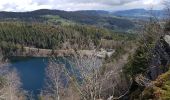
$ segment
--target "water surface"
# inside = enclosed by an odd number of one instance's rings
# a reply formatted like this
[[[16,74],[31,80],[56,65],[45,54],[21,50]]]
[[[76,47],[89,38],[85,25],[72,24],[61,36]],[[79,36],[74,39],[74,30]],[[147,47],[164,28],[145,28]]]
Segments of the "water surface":
[[[22,84],[22,88],[27,91],[33,94],[33,95],[37,95],[39,94],[41,89],[43,89],[44,82],[45,76],[45,68],[48,64],[48,58],[26,58],[18,57],[16,58],[12,58],[12,67],[16,68],[18,72],[21,79]]]

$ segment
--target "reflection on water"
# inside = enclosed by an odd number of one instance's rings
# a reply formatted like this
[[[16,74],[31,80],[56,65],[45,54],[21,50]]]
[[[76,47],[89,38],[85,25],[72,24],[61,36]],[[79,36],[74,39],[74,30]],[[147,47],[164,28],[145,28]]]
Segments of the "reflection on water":
[[[30,93],[32,93],[37,99],[38,94],[40,94],[40,93],[43,88],[45,84],[45,69],[48,65],[49,61],[49,58],[42,58],[22,57],[14,57],[10,59],[12,64],[11,64],[13,68],[17,69],[18,72],[21,79],[22,84],[22,88]],[[80,77],[77,77],[80,82],[81,82],[81,73],[80,75],[79,70],[74,68],[74,66],[71,66],[67,59],[71,59],[67,57],[66,57],[66,59],[60,58],[56,58],[56,62],[59,63],[65,64],[66,69],[69,70],[70,74],[77,74],[75,75]],[[101,64],[101,59],[99,59],[95,60],[95,65],[93,65],[94,62],[89,59],[84,59],[82,63],[82,67],[87,68],[88,66],[92,66],[92,64],[94,68],[95,67]],[[67,81],[66,77],[61,77],[64,79],[63,83],[67,83]]]
[[[28,59],[24,58],[22,59],[20,56],[19,58],[13,59],[12,60],[12,67],[16,68],[20,76],[22,84],[22,88],[27,91],[32,93],[33,95],[37,95],[39,94],[41,89],[43,88],[45,75],[45,67],[47,66],[48,62],[48,58],[26,58]]]

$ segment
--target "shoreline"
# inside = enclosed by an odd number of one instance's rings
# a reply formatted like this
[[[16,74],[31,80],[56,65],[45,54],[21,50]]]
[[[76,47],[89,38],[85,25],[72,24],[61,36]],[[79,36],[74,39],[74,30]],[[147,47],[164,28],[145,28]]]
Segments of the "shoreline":
[[[42,49],[30,47],[24,47],[24,51],[21,53],[16,54],[15,56],[19,56],[23,57],[21,56],[26,57],[26,56],[31,57],[48,57],[53,55],[59,57],[63,56],[67,56],[74,55],[76,53],[80,54],[84,56],[94,55],[100,58],[105,58],[106,56],[111,57],[111,56],[115,51],[116,50],[108,51],[104,49],[98,50],[100,51],[94,50],[76,50],[72,49],[62,50],[56,50],[46,49]]]

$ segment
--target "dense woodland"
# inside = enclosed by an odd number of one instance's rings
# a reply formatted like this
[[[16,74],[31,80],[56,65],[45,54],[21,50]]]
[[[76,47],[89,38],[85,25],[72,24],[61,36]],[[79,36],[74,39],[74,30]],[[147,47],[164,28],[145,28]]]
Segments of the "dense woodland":
[[[169,21],[166,21],[164,26],[155,19],[150,18],[149,22],[146,23],[142,26],[143,30],[135,34],[129,33],[125,31],[121,32],[113,29],[116,28],[130,29],[134,27],[132,21],[121,18],[115,18],[112,16],[108,16],[108,12],[98,11],[92,11],[96,13],[90,14],[93,12],[87,11],[70,12],[47,10],[38,10],[38,11],[18,13],[10,12],[2,12],[1,20],[5,18],[6,21],[1,21],[0,24],[0,65],[1,71],[7,70],[6,73],[0,73],[0,90],[4,90],[5,92],[0,93],[0,97],[6,98],[13,97],[8,100],[19,100],[17,99],[25,100],[29,94],[25,93],[21,88],[20,80],[15,69],[9,70],[8,67],[2,67],[8,63],[3,61],[3,56],[11,56],[19,50],[20,52],[24,52],[24,47],[31,47],[43,49],[57,50],[66,49],[74,49],[75,51],[79,49],[84,50],[91,50],[103,48],[108,49],[115,49],[114,54],[110,57],[105,57],[104,59],[100,59],[94,54],[87,56],[83,56],[75,52],[69,59],[62,57],[65,61],[57,61],[56,57],[50,57],[49,62],[45,70],[46,72],[46,84],[38,96],[40,100],[99,100],[97,99],[106,100],[127,100],[145,100],[157,98],[157,92],[160,100],[169,100],[169,71],[153,82],[148,76],[150,61],[155,57],[154,50],[158,53],[162,51],[157,50],[156,46],[161,42],[164,35],[169,33],[170,27]],[[137,82],[137,77],[143,82],[143,77],[150,82],[148,86],[142,85]],[[158,59],[162,65],[157,67],[164,69],[162,62],[164,63],[162,55]],[[63,79],[66,79],[67,83],[63,85]],[[47,21],[51,18],[53,19],[52,23]],[[161,50],[166,49],[161,44]],[[59,23],[61,20],[68,24]],[[55,23],[55,19],[59,19],[59,22]],[[66,67],[69,63],[70,68]],[[4,96],[5,93],[9,94]],[[154,84],[156,85],[149,85]]]
[[[101,39],[112,40],[131,40],[136,36],[132,34],[119,33],[106,29],[102,28],[98,28],[94,26],[80,25],[57,25],[38,23],[16,22],[0,22],[0,45],[1,49],[7,53],[14,52],[18,49],[23,49],[23,47],[32,47],[46,49],[52,49],[54,50],[59,49],[63,49],[63,45],[66,45],[67,48],[78,49],[90,49],[90,43],[93,43],[96,47],[100,47]]]

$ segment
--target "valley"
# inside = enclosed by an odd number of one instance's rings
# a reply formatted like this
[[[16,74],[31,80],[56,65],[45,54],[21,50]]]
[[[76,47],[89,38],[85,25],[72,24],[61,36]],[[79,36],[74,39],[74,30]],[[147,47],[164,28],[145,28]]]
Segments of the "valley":
[[[1,11],[0,14],[0,100],[157,100],[154,98],[161,98],[158,100],[168,100],[169,82],[169,65],[170,38],[169,19],[163,19],[169,16],[164,15],[165,10],[148,10],[140,8],[142,9],[134,9],[118,11],[102,10],[85,10],[69,11],[50,9],[39,9],[32,11],[15,12],[11,11]],[[148,14],[152,11],[152,15]]]

